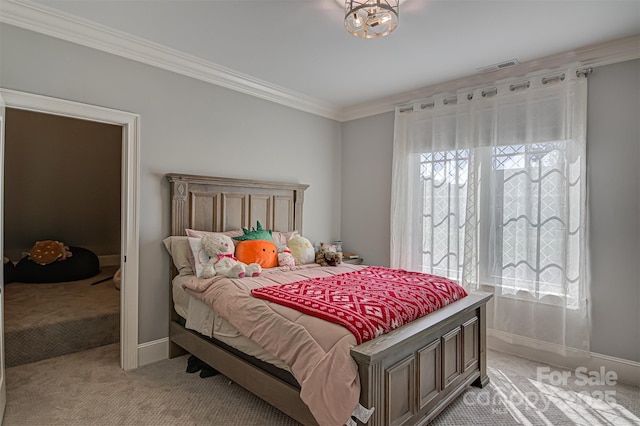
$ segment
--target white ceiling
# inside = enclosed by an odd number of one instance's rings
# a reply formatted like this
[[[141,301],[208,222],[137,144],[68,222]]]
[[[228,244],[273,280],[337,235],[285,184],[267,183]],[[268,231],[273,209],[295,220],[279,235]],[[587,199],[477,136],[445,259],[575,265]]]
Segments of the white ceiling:
[[[522,62],[640,33],[640,0],[406,0],[401,5],[398,29],[389,36],[377,39],[359,39],[347,33],[343,26],[343,9],[335,0],[39,0],[38,3],[180,51],[277,87],[281,87],[340,109],[475,74],[477,69],[515,58]]]

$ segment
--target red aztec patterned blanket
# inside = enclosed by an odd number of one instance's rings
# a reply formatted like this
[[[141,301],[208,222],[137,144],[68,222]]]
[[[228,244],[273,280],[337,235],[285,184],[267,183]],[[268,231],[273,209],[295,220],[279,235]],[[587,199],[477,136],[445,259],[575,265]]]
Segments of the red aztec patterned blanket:
[[[264,287],[252,290],[253,296],[283,305],[313,316],[345,326],[354,334],[359,344],[370,340],[449,304],[467,295],[466,291],[454,281],[439,276],[388,268],[371,266],[360,270],[328,277],[315,278],[282,285]]]

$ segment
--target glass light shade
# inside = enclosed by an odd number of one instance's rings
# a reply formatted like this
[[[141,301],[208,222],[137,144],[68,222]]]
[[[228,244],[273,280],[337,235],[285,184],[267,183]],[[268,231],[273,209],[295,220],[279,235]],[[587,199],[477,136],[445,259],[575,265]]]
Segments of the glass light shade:
[[[387,35],[397,28],[399,13],[399,0],[345,0],[345,13],[344,24],[347,31],[355,36],[363,38],[375,38]]]

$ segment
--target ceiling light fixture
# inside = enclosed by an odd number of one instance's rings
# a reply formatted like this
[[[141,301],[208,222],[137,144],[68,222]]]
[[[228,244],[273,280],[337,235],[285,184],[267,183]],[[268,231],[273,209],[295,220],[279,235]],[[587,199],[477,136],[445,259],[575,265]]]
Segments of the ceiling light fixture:
[[[399,0],[345,0],[345,13],[344,24],[347,31],[353,35],[362,38],[376,38],[388,35],[397,28],[399,13]]]

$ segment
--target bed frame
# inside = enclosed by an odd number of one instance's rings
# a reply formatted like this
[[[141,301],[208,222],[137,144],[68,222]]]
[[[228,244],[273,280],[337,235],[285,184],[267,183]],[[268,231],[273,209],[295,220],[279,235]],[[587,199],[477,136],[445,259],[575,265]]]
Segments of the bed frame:
[[[350,352],[358,365],[361,385],[361,405],[376,408],[367,426],[395,425],[420,425],[428,423],[471,384],[482,387],[489,381],[486,371],[486,304],[491,297],[489,293],[474,293],[464,298],[398,329],[353,348]],[[304,192],[308,185],[175,174],[167,174],[171,189],[171,235],[185,235],[186,228],[210,231],[222,231],[252,227],[259,220],[265,229],[284,232],[294,230],[302,231],[302,213]],[[171,302],[169,328],[170,358],[189,352],[215,368],[227,377],[306,426],[318,424],[300,397],[298,388],[252,364],[197,333],[182,326]],[[178,273],[172,266],[171,279]]]

